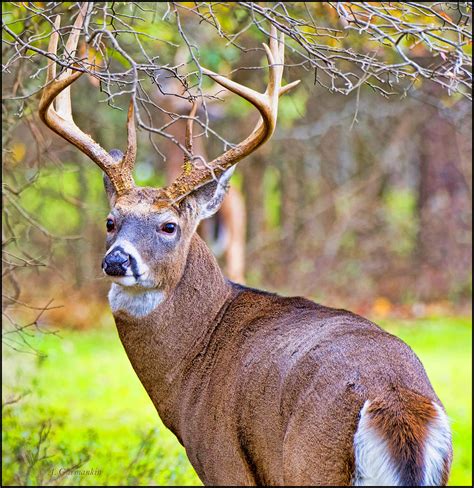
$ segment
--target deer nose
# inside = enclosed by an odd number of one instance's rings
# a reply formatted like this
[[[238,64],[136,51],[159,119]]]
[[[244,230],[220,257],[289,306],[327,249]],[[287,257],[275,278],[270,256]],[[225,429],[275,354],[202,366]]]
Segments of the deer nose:
[[[104,259],[102,265],[104,271],[107,275],[114,276],[125,276],[127,270],[130,265],[130,255],[126,253],[121,249],[116,249],[107,254]]]

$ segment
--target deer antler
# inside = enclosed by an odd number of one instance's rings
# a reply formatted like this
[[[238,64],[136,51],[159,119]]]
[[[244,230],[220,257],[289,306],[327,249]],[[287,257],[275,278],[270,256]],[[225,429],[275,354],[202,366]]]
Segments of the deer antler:
[[[185,140],[185,144],[186,150],[193,156],[193,118],[195,117],[198,107],[198,102],[195,100],[193,100],[191,110],[188,118],[186,124]],[[189,161],[189,157],[185,156],[184,161],[185,165]]]
[[[300,80],[295,81],[283,87],[281,85],[284,63],[284,34],[278,40],[276,28],[272,25],[270,33],[270,46],[263,44],[269,64],[269,81],[266,91],[262,94],[211,71],[203,68],[203,73],[210,77],[216,82],[250,102],[259,110],[261,117],[253,131],[246,139],[201,168],[186,162],[182,172],[171,185],[163,189],[165,196],[174,201],[179,201],[195,189],[220,176],[223,172],[231,167],[254,151],[271,137],[276,126],[279,96],[287,92],[298,84]]]
[[[46,82],[39,105],[39,115],[43,122],[51,129],[66,140],[74,145],[91,159],[106,173],[117,193],[122,194],[135,186],[132,173],[136,157],[136,138],[133,99],[130,103],[127,121],[127,149],[121,161],[115,159],[88,135],[78,128],[74,122],[72,114],[70,91],[70,85],[84,73],[80,71],[72,72],[72,69],[67,69],[56,78],[56,62],[50,58],[48,62]],[[73,57],[77,48],[80,31],[84,22],[88,2],[83,2],[80,11],[66,45],[66,51],[69,56]],[[49,54],[56,55],[58,42],[58,30],[60,26],[60,17],[56,16],[54,27],[54,31],[51,36],[48,49]]]

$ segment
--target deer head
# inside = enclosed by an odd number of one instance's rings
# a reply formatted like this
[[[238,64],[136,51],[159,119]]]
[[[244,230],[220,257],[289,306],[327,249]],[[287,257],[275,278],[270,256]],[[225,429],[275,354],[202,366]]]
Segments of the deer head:
[[[299,80],[281,87],[284,64],[284,48],[283,35],[278,38],[276,30],[272,25],[269,46],[264,46],[269,65],[269,81],[265,93],[257,92],[204,68],[202,72],[221,85],[252,103],[260,113],[260,119],[253,131],[245,140],[229,149],[211,162],[185,160],[182,172],[170,186],[163,188],[136,187],[132,174],[136,156],[136,138],[133,99],[129,105],[127,126],[128,132],[127,148],[124,155],[120,150],[107,151],[74,124],[71,105],[70,85],[82,75],[82,71],[67,69],[56,78],[56,64],[51,58],[48,63],[47,80],[40,103],[39,114],[45,124],[88,156],[103,170],[105,187],[111,207],[107,220],[107,252],[102,264],[104,272],[115,282],[131,289],[158,289],[166,292],[176,285],[182,274],[190,241],[200,221],[213,215],[219,208],[236,163],[250,154],[271,137],[276,125],[279,97],[297,85]],[[66,50],[72,57],[76,50],[86,7],[83,6],[66,44]],[[186,147],[192,152],[192,121],[198,105],[194,101],[186,131]],[[49,53],[56,56],[60,19],[58,15],[49,45]]]

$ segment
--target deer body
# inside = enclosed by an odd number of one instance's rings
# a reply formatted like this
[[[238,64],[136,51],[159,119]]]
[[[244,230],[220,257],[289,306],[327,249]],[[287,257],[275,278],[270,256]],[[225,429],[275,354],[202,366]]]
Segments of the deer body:
[[[287,298],[239,286],[225,280],[212,254],[196,234],[192,239],[183,275],[173,292],[146,317],[135,317],[124,309],[114,313],[120,337],[131,363],[163,420],[185,447],[190,460],[203,482],[210,485],[320,485],[348,485],[355,481],[354,439],[360,411],[367,400],[385,398],[387,411],[404,410],[396,396],[406,394],[423,397],[428,401],[440,404],[419,361],[409,347],[371,322],[347,311],[327,308],[302,298]],[[447,476],[447,462],[442,476]]]
[[[89,156],[104,172],[104,182],[111,209],[107,222],[107,250],[102,264],[104,273],[114,282],[108,296],[123,346],[134,368],[166,426],[172,430],[185,447],[190,460],[204,483],[214,485],[446,485],[452,457],[451,438],[447,417],[418,359],[407,345],[369,321],[347,311],[331,309],[302,298],[287,298],[237,285],[225,279],[207,246],[195,233],[199,222],[215,213],[222,202],[235,164],[268,140],[275,129],[279,97],[299,82],[281,85],[284,62],[284,42],[272,26],[269,46],[263,44],[269,64],[268,89],[262,94],[202,68],[203,73],[256,106],[262,116],[251,135],[211,162],[202,165],[187,157],[182,173],[171,186],[163,189],[135,187],[132,173],[136,152],[133,98],[128,113],[127,152],[106,151],[73,123],[69,87],[82,73],[68,68],[56,78],[55,65],[60,17],[50,38],[47,80],[39,106],[40,117],[49,127]],[[89,3],[84,2],[66,45],[67,55],[74,55]],[[186,146],[192,157],[192,117],[196,109],[195,103],[187,125]]]

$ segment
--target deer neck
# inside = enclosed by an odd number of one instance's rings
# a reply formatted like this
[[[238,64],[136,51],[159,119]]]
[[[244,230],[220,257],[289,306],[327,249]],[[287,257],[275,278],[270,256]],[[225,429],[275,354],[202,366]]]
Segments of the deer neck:
[[[200,348],[205,349],[206,340],[232,296],[232,285],[224,277],[213,255],[201,238],[196,233],[191,241],[183,274],[177,286],[164,297],[148,315],[141,317],[134,316],[122,310],[115,311],[114,316],[120,337],[131,363],[153,402],[165,424],[179,436],[177,421],[179,408],[179,385],[183,378],[183,374]]]

